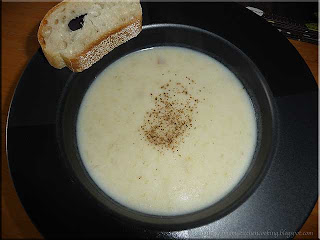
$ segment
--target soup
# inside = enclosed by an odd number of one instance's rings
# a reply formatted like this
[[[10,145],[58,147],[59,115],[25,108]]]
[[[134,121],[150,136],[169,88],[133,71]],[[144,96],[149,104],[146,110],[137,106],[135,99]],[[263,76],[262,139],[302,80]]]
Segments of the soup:
[[[77,140],[81,158],[87,171],[95,183],[109,196],[126,207],[149,214],[172,216],[193,212],[214,204],[231,191],[241,180],[250,165],[256,144],[257,132],[255,113],[250,98],[236,76],[223,65],[211,57],[189,49],[177,47],[156,47],[129,54],[110,65],[97,77],[88,90],[81,104],[77,122]]]

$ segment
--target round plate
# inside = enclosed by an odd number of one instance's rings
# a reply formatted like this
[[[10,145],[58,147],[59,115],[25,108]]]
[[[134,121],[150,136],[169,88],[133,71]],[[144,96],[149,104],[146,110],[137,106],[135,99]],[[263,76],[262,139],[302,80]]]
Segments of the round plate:
[[[73,73],[66,69],[58,70],[51,67],[47,62],[41,51],[37,52],[30,62],[22,76],[16,89],[10,110],[7,129],[7,147],[10,170],[19,197],[26,211],[44,237],[81,237],[134,236],[176,238],[249,238],[292,237],[294,232],[298,231],[310,213],[317,199],[318,194],[317,183],[318,178],[317,145],[318,121],[317,86],[311,73],[301,57],[290,43],[275,29],[255,14],[234,3],[142,3],[143,11],[143,25],[158,23],[172,23],[193,26],[211,32],[234,45],[255,65],[266,81],[274,105],[277,110],[273,117],[277,125],[272,158],[266,171],[262,171],[258,184],[242,201],[220,217],[201,224],[195,228],[176,231],[158,230],[136,224],[121,224],[113,212],[104,211],[103,205],[96,201],[79,182],[78,178],[73,174],[69,163],[70,157],[61,149],[61,107],[66,103],[66,98],[75,83],[80,84],[78,80],[94,71],[95,76],[107,66],[112,58],[122,51],[128,52],[138,50],[129,48],[130,44],[124,44],[107,55],[101,61],[82,73]],[[157,30],[164,42],[166,38],[163,32],[168,25],[156,25],[152,27],[146,27],[138,37],[129,41],[143,41],[143,33],[153,28],[156,39]],[[172,30],[179,29],[179,25],[170,25]],[[168,39],[172,39],[172,33],[166,31]],[[196,18],[194,13],[202,13]],[[200,49],[202,43],[196,42]],[[203,49],[208,44],[203,42]]]

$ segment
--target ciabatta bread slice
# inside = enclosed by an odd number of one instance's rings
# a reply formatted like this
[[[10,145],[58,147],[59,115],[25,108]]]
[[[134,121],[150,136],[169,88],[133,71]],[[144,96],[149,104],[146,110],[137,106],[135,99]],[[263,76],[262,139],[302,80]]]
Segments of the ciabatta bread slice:
[[[54,7],[47,13],[41,22],[38,32],[38,40],[43,51],[49,63],[54,67],[60,69],[66,66],[71,70],[75,72],[80,72],[88,68],[98,61],[105,55],[116,47],[136,36],[142,31],[142,10],[139,0],[65,0]],[[71,30],[69,26],[70,21],[79,18],[83,17],[82,27],[74,31]]]

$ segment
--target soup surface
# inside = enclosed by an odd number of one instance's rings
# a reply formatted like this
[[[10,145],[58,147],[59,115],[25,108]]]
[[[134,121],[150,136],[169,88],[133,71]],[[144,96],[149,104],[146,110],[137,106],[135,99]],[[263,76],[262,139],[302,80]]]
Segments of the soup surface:
[[[250,98],[235,75],[213,58],[189,49],[174,47],[157,47],[132,53],[120,59],[105,69],[92,84],[86,94],[80,107],[77,124],[77,141],[82,160],[90,176],[103,191],[115,200],[128,207],[146,213],[160,215],[177,215],[196,211],[217,202],[234,188],[244,175],[251,162],[256,143],[256,122],[254,110]]]

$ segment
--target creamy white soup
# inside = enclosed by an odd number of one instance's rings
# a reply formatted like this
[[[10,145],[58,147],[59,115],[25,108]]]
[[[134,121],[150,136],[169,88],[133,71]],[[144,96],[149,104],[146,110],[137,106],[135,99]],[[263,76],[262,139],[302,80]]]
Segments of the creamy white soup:
[[[232,190],[243,177],[251,162],[256,143],[256,122],[254,109],[248,94],[234,74],[213,58],[189,49],[177,47],[156,47],[127,55],[109,66],[94,81],[87,92],[81,105],[77,122],[77,139],[81,158],[90,176],[105,193],[118,202],[130,208],[146,213],[160,215],[177,215],[196,211],[215,203]]]

